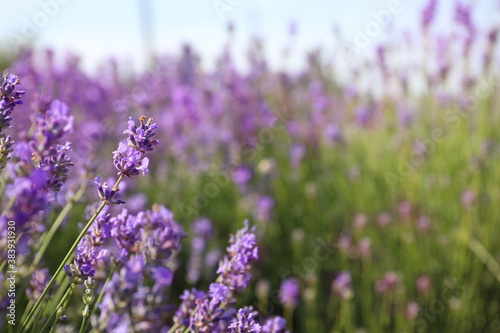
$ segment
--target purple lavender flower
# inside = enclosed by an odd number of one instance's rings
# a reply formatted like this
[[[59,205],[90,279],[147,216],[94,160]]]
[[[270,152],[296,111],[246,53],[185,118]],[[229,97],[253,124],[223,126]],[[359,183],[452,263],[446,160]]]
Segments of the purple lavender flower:
[[[7,193],[9,197],[15,196],[15,201],[11,209],[6,215],[7,219],[16,221],[18,228],[28,231],[37,225],[37,222],[41,220],[43,211],[49,206],[48,198],[44,191],[44,182],[46,178],[45,172],[41,170],[37,170],[37,172],[32,173],[29,178],[16,178],[12,187],[13,189],[9,194],[9,190]]]
[[[285,306],[294,308],[299,304],[300,288],[297,279],[293,278],[285,279],[281,284],[280,291],[279,295],[281,303]]]
[[[252,177],[252,173],[250,169],[244,166],[238,166],[232,173],[232,180],[238,185],[242,187],[243,187],[250,181]]]
[[[202,333],[206,333],[217,332],[217,329],[221,320],[226,319],[223,317],[225,310],[220,308],[220,300],[214,299],[208,299],[206,298],[202,300],[198,299],[196,300],[197,306],[197,311],[192,314],[190,318],[190,322],[189,326],[190,330]]]
[[[249,229],[249,225],[247,219],[244,222],[244,228],[239,230],[235,235],[230,235],[229,245],[227,248],[228,255],[226,255],[220,263],[217,272],[219,275],[218,281],[222,284],[226,285],[232,291],[241,292],[247,287],[251,277],[249,270],[253,262],[258,259],[258,248],[257,246],[254,232],[256,227]]]
[[[95,178],[94,182],[98,187],[98,192],[100,197],[102,201],[105,201],[107,205],[116,204],[124,204],[125,202],[124,200],[118,199],[115,198],[116,194],[119,190],[119,189],[114,190],[110,189],[109,188],[106,182],[105,183],[101,185],[100,180],[100,176],[99,176]]]
[[[367,106],[361,106],[359,107],[358,107],[355,113],[355,118],[358,124],[364,127],[366,127],[372,122],[373,118],[373,109]]]
[[[106,255],[107,251],[102,249],[99,251],[95,248],[88,242],[86,238],[83,238],[79,245],[77,247],[75,257],[73,261],[70,265],[66,264],[63,269],[68,273],[68,277],[72,283],[80,284],[84,282],[88,277],[93,277],[95,273],[95,269],[98,261],[101,261],[105,255]]]
[[[21,96],[26,93],[23,91],[15,91],[16,87],[20,82],[17,76],[6,73],[3,78],[3,81],[0,85],[0,132],[4,129],[9,127],[12,120],[11,114],[16,105],[23,103],[20,100]]]
[[[3,81],[0,86],[0,173],[4,171],[6,163],[10,158],[9,154],[13,152],[13,146],[14,142],[11,136],[3,134],[2,130],[11,126],[12,119],[11,114],[16,104],[22,104],[22,101],[19,100],[24,91],[15,91],[15,86],[19,84],[19,79],[13,75],[6,74],[3,79]]]
[[[376,282],[376,290],[379,294],[384,295],[390,292],[396,288],[400,283],[401,282],[401,278],[399,274],[395,272],[391,271],[388,271],[384,276],[384,277]]]
[[[166,263],[171,257],[174,251],[180,249],[180,243],[182,238],[186,237],[186,235],[180,226],[173,220],[173,215],[168,209],[161,205],[154,205],[152,211],[148,211],[144,214],[137,214],[137,219],[142,219],[144,232],[142,239],[143,243],[143,255],[149,260],[153,260],[159,263]]]
[[[332,284],[332,292],[340,298],[340,299],[347,300],[351,299],[354,295],[352,287],[352,278],[350,273],[348,272],[341,272],[335,279]]]
[[[225,303],[230,303],[234,302],[234,293],[243,291],[248,285],[251,276],[249,270],[252,264],[258,257],[258,250],[255,239],[255,227],[249,229],[248,221],[244,220],[244,228],[239,230],[235,235],[231,235],[227,249],[228,253],[220,263],[217,272],[220,274],[216,282],[210,285],[210,290],[207,298],[193,300],[194,297],[185,293],[187,301],[182,303],[181,308],[176,313],[176,322],[186,322],[186,311],[192,308],[194,301],[196,306],[189,315],[189,328],[194,331],[201,332],[213,332],[217,331],[221,320],[230,319],[223,317],[226,312],[222,306]]]
[[[49,190],[56,192],[60,191],[61,188],[68,178],[69,167],[74,165],[70,158],[66,153],[66,151],[71,150],[71,146],[69,142],[64,145],[58,145],[57,148],[50,147],[47,153],[47,156],[40,160],[38,167],[43,170],[47,172],[48,176],[46,187]]]
[[[158,140],[152,138],[157,134],[153,130],[157,129],[157,125],[153,122],[153,118],[149,118],[146,123],[146,117],[142,116],[140,119],[140,125],[136,126],[133,118],[131,116],[128,125],[128,129],[124,131],[124,134],[129,134],[127,141],[129,146],[143,153],[153,150],[153,146],[158,144]]]
[[[30,286],[26,289],[26,293],[29,300],[36,301],[40,296],[47,285],[51,278],[51,277],[47,268],[42,269],[38,269],[34,271],[32,275],[30,281]]]
[[[422,26],[425,32],[426,31],[434,19],[436,11],[437,4],[437,0],[429,0],[422,13],[422,17],[421,18],[422,22]]]
[[[432,287],[432,281],[430,277],[426,275],[421,275],[417,280],[416,284],[418,292],[425,295],[426,294],[427,294],[431,291]]]
[[[107,213],[107,210],[103,210],[96,219],[92,225],[89,233],[86,237],[89,244],[90,244],[94,247],[98,247],[107,244],[108,240],[111,236],[112,223],[111,222],[111,214]]]
[[[141,160],[142,153],[126,145],[122,142],[120,142],[118,149],[112,153],[114,153],[114,166],[118,169],[119,173],[117,174],[123,174],[128,177],[139,175],[141,171],[145,174],[148,170],[149,163],[149,159],[145,157]]]
[[[286,328],[286,320],[279,316],[278,316],[271,318],[267,319],[262,328],[262,333],[289,333],[289,332]]]
[[[408,303],[406,308],[405,315],[406,318],[411,321],[415,320],[417,318],[420,311],[420,309],[419,305],[415,302],[412,302]]]
[[[366,237],[365,237],[361,239],[358,244],[358,252],[361,258],[366,258],[370,257],[371,253],[372,245],[370,238]]]
[[[258,197],[255,209],[254,218],[258,221],[270,221],[272,218],[272,210],[273,208],[275,203],[273,198],[269,196],[263,195],[259,197]]]
[[[182,302],[175,314],[173,318],[175,323],[182,326],[188,326],[190,322],[190,318],[191,314],[196,308],[198,303],[202,301],[207,296],[205,292],[198,290],[194,288],[190,291],[184,289],[184,293],[180,297]]]
[[[461,203],[464,208],[470,209],[476,199],[476,195],[475,192],[469,189],[463,191],[461,197]]]
[[[377,224],[381,227],[383,228],[389,225],[391,221],[392,217],[390,213],[388,212],[383,212],[379,214],[377,218]]]
[[[261,333],[262,329],[261,325],[256,322],[254,318],[258,313],[255,310],[254,312],[252,307],[245,307],[238,310],[236,317],[237,318],[233,318],[228,328],[230,333]]]
[[[221,302],[226,302],[226,298],[229,294],[230,291],[229,288],[221,284],[217,283],[212,283],[209,288],[209,297],[216,301]]]
[[[172,284],[173,278],[173,273],[170,269],[170,268],[162,266],[159,266],[152,268],[152,277],[155,282],[154,287],[153,285],[152,292],[154,293],[158,293],[165,289],[164,288],[169,286]]]
[[[429,217],[425,215],[422,215],[417,219],[416,224],[417,228],[421,231],[425,231],[429,229],[431,224],[431,221]]]
[[[45,157],[46,152],[52,147],[58,146],[58,141],[65,135],[73,132],[73,125],[74,117],[70,115],[70,110],[68,105],[58,100],[54,100],[50,105],[50,108],[44,113],[40,113],[35,116],[34,121],[36,128],[34,135],[35,140],[31,141],[30,144],[34,152],[42,158]]]
[[[125,250],[119,252],[120,255],[115,258],[118,261],[123,261],[127,259],[122,256],[127,255],[130,253],[136,253],[138,250],[137,243],[141,240],[141,235],[145,220],[144,218],[144,214],[139,213],[137,216],[129,215],[127,209],[123,209],[121,213],[115,217],[111,218],[112,229],[111,230],[111,235],[118,246],[119,250]]]
[[[131,117],[128,124],[128,129],[123,132],[128,135],[127,141],[128,145],[121,142],[118,147],[117,151],[113,152],[114,164],[119,172],[118,175],[122,174],[130,178],[131,176],[138,175],[142,170],[143,176],[148,171],[149,159],[142,156],[147,152],[153,150],[153,146],[158,144],[158,140],[152,138],[157,134],[153,131],[157,128],[157,126],[150,117],[146,122],[147,117],[143,116],[140,119],[140,125],[136,126],[133,118]]]

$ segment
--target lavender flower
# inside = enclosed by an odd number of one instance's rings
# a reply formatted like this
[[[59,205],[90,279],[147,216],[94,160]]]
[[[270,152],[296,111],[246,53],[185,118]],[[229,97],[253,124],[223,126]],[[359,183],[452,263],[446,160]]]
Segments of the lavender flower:
[[[98,187],[98,192],[100,197],[102,201],[106,202],[107,205],[116,204],[124,204],[125,202],[124,200],[118,199],[115,198],[116,194],[119,190],[118,187],[116,190],[110,189],[109,188],[106,182],[105,183],[101,185],[100,180],[100,176],[99,176],[95,178],[94,182]]]
[[[46,187],[49,190],[56,192],[60,191],[61,188],[68,178],[68,167],[73,166],[74,164],[66,153],[66,151],[71,150],[71,146],[69,142],[64,145],[58,145],[57,148],[49,148],[47,156],[45,157],[39,162],[38,167],[43,170],[47,172],[48,176]]]
[[[128,125],[128,129],[123,132],[128,135],[127,145],[122,142],[120,143],[117,151],[113,152],[114,164],[119,172],[118,175],[122,174],[130,178],[132,176],[137,175],[142,171],[143,175],[148,171],[149,159],[142,156],[147,152],[153,150],[153,146],[158,144],[158,140],[152,138],[157,134],[153,131],[157,128],[157,126],[150,117],[146,122],[147,117],[143,116],[140,119],[140,125],[136,126],[132,117],[130,119]]]
[[[427,30],[430,25],[434,19],[436,11],[437,4],[437,0],[429,0],[422,13],[422,17],[421,18],[422,22],[422,26],[424,30]]]
[[[262,332],[262,327],[256,322],[254,318],[258,313],[254,311],[252,307],[245,307],[237,311],[236,318],[233,319],[228,327],[230,333],[258,333]]]
[[[4,129],[9,127],[12,120],[11,114],[13,110],[16,105],[22,104],[21,97],[26,92],[15,90],[17,86],[20,82],[17,76],[6,73],[3,78],[3,81],[0,85],[0,132]]]
[[[0,173],[4,171],[6,163],[10,158],[9,154],[13,152],[13,146],[14,142],[11,136],[3,134],[2,130],[11,126],[12,119],[11,114],[16,104],[22,104],[22,101],[20,101],[21,95],[25,93],[24,91],[15,91],[15,86],[19,84],[19,80],[16,76],[7,74],[4,77],[0,87]]]
[[[10,160],[10,158],[9,154],[13,152],[13,146],[14,142],[11,136],[7,135],[8,136],[2,136],[2,134],[0,134],[0,172],[4,171],[6,163]]]
[[[230,235],[229,246],[226,248],[228,253],[219,264],[219,267],[216,273],[220,274],[218,280],[222,284],[226,285],[232,291],[241,292],[247,287],[251,277],[249,270],[253,262],[258,259],[258,248],[257,246],[254,232],[256,227],[249,229],[249,225],[247,219],[244,222],[244,228],[239,230],[235,235]]]
[[[234,293],[243,291],[248,285],[251,276],[249,272],[251,265],[258,257],[258,250],[254,234],[255,228],[249,229],[248,220],[244,220],[244,228],[239,230],[235,235],[231,235],[227,249],[228,253],[219,264],[217,283],[211,283],[208,297],[201,299],[194,299],[194,296],[185,292],[183,302],[174,319],[177,322],[185,322],[188,311],[196,304],[195,309],[190,312],[189,327],[192,331],[201,332],[213,332],[217,331],[221,320],[230,319],[224,317],[225,311],[223,307],[224,303],[230,303],[234,302]]]
[[[411,321],[415,320],[417,318],[420,311],[420,309],[419,305],[415,302],[411,302],[407,304],[407,305],[405,313],[406,318]]]
[[[168,209],[161,205],[154,205],[152,211],[148,211],[143,215],[139,213],[136,217],[145,219],[145,223],[143,223],[144,233],[142,239],[143,245],[143,255],[149,260],[153,260],[159,263],[166,263],[171,257],[174,251],[180,249],[180,242],[186,235],[180,226],[173,220],[173,215]]]
[[[38,269],[34,271],[32,275],[30,281],[30,286],[26,289],[26,293],[29,300],[35,301],[39,298],[49,281],[50,281],[51,277],[47,268],[42,269]]]
[[[431,291],[432,287],[432,281],[430,277],[426,275],[421,275],[417,280],[416,284],[418,292],[424,295],[428,294]]]
[[[299,284],[296,278],[290,278],[285,280],[281,284],[280,291],[279,295],[281,303],[285,306],[293,308],[297,306],[299,302],[300,290]]]
[[[391,271],[388,271],[384,276],[384,277],[376,282],[376,291],[380,294],[384,295],[392,291],[393,290],[400,284],[401,278],[399,274],[395,272]]]
[[[76,284],[80,284],[84,282],[88,277],[93,277],[95,273],[96,269],[97,262],[102,260],[105,255],[106,255],[107,251],[103,249],[99,250],[95,248],[88,242],[86,238],[83,238],[76,250],[75,257],[72,264],[63,266],[65,271],[66,271],[71,282]]]
[[[111,222],[111,214],[107,213],[107,210],[103,210],[96,219],[92,225],[89,233],[86,237],[89,244],[90,244],[94,247],[97,247],[105,245],[111,236],[112,223]]]
[[[343,300],[347,300],[351,299],[354,295],[352,287],[352,278],[350,273],[348,272],[341,272],[335,279],[332,284],[332,292],[336,295],[341,299]]]
[[[275,203],[273,198],[269,196],[263,195],[257,199],[257,201],[255,209],[254,218],[258,221],[270,221],[272,218],[272,210],[274,206]]]
[[[473,204],[476,199],[476,195],[475,192],[470,189],[466,189],[468,190],[463,191],[461,197],[461,203],[464,208],[469,209],[471,208]]]
[[[279,316],[278,316],[271,318],[267,319],[265,323],[262,328],[262,333],[289,333],[289,332],[286,328],[286,320]]]
[[[142,218],[143,214],[138,214],[137,216],[129,215],[127,210],[123,209],[121,213],[115,217],[111,218],[112,229],[111,234],[119,249],[121,250],[115,259],[118,261],[126,261],[126,256],[130,253],[135,253],[138,251],[137,244],[141,239],[141,235],[145,220]]]
[[[221,301],[216,299],[208,299],[206,298],[202,300],[197,299],[197,305],[196,312],[190,316],[190,323],[189,327],[191,331],[202,333],[207,333],[216,332],[218,327],[219,323],[223,318],[225,311],[224,309],[219,308]]]
[[[49,205],[48,198],[43,191],[44,187],[44,182],[46,178],[46,174],[41,170],[36,170],[39,171],[31,174],[29,178],[19,178],[15,179],[12,192],[7,195],[15,197],[15,201],[11,209],[6,215],[7,219],[16,221],[18,228],[24,228],[24,231],[28,231],[31,229],[36,229],[41,228],[37,231],[43,231],[43,226],[38,224],[42,217],[42,213]]]
[[[181,326],[188,326],[190,322],[190,317],[191,313],[195,310],[198,304],[206,298],[207,294],[194,288],[190,290],[192,291],[184,290],[183,294],[179,297],[182,301],[182,302],[175,314],[173,318],[175,323]]]
[[[34,135],[35,140],[31,140],[30,144],[34,152],[41,158],[45,157],[50,148],[57,146],[62,137],[73,132],[73,125],[74,117],[70,115],[70,110],[68,105],[58,100],[51,101],[50,107],[46,112],[37,114],[34,119],[34,124],[36,125],[36,129]]]

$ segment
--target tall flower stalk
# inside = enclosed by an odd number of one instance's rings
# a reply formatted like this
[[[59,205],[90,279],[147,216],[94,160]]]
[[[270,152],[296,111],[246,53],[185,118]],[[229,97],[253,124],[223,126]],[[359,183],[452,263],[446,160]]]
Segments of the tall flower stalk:
[[[133,118],[129,118],[128,129],[123,132],[128,135],[127,144],[120,142],[118,150],[114,152],[113,157],[115,166],[118,171],[119,178],[110,190],[105,182],[102,186],[99,180],[96,181],[98,188],[98,193],[101,199],[101,203],[95,212],[82,230],[49,282],[22,324],[20,332],[24,332],[37,310],[40,306],[49,289],[54,283],[61,272],[75,252],[80,243],[87,232],[106,205],[119,204],[125,203],[124,201],[116,198],[116,195],[119,190],[119,186],[124,177],[130,178],[142,172],[143,176],[148,170],[149,159],[143,155],[153,150],[153,146],[157,145],[158,141],[153,137],[156,135],[154,131],[157,127],[152,118],[148,119],[144,116],[140,118],[140,125],[136,125]],[[82,259],[76,262],[75,270],[79,272],[87,272],[89,263]],[[73,272],[70,265],[67,272]]]

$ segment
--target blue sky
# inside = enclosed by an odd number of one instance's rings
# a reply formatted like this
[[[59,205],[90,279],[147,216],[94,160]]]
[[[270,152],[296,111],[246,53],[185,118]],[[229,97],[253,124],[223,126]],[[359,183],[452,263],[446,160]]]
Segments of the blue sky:
[[[347,1],[329,0],[193,0],[186,1],[157,0],[147,0],[151,5],[151,14],[146,21],[154,32],[152,39],[154,47],[158,53],[178,53],[182,44],[188,42],[201,53],[205,67],[211,65],[227,39],[227,21],[233,21],[236,28],[234,38],[234,52],[239,63],[243,65],[246,46],[251,36],[260,36],[266,40],[266,51],[273,67],[280,67],[282,50],[290,43],[287,33],[290,22],[297,22],[298,34],[294,44],[295,58],[290,60],[292,65],[299,65],[304,51],[319,45],[333,52],[337,44],[333,32],[333,26],[339,26],[347,40],[354,38],[356,29],[363,29],[373,18],[372,13],[387,9],[391,0],[351,0]],[[84,1],[72,0],[0,0],[3,15],[0,21],[0,39],[2,47],[12,48],[13,36],[32,43],[37,47],[52,47],[60,54],[71,51],[82,56],[85,65],[91,68],[97,63],[113,55],[126,60],[135,68],[140,68],[145,62],[145,45],[142,35],[140,13],[140,0],[88,0]],[[415,34],[418,30],[421,10],[426,1],[414,1],[400,0],[401,12],[391,17],[391,27],[383,27],[372,43],[393,36],[389,31],[407,29]],[[476,0],[477,7],[473,16],[484,28],[500,22],[500,0]],[[453,0],[441,0],[437,30],[446,29],[449,25]],[[227,10],[222,17],[217,13],[216,5]]]

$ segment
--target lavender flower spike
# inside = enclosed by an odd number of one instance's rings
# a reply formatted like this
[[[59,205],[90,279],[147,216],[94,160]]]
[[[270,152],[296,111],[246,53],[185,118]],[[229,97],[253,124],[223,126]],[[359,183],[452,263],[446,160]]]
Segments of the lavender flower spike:
[[[140,119],[140,125],[136,126],[133,118],[130,118],[128,125],[128,129],[123,132],[129,135],[127,139],[127,144],[121,142],[117,150],[113,152],[114,164],[118,171],[118,175],[123,175],[129,177],[137,175],[141,172],[145,175],[148,171],[149,159],[143,155],[147,152],[153,150],[153,146],[158,144],[158,140],[152,138],[157,134],[153,131],[157,128],[157,126],[150,117],[146,122],[147,117],[143,116]]]
[[[15,87],[19,84],[19,80],[16,75],[11,75],[7,73],[4,77],[3,81],[0,85],[0,173],[4,170],[7,162],[10,158],[9,154],[13,151],[13,146],[14,142],[10,136],[1,133],[3,129],[10,127],[12,119],[11,114],[15,106],[23,103],[18,99],[26,92],[22,91],[15,91]]]
[[[102,201],[105,201],[107,205],[116,204],[123,204],[126,202],[120,199],[116,199],[115,196],[119,189],[114,190],[110,190],[107,184],[108,183],[105,183],[101,185],[100,181],[100,177],[99,176],[95,178],[94,183],[98,186],[98,190],[99,196],[100,196]]]
[[[251,268],[251,264],[258,259],[258,249],[256,242],[254,231],[255,231],[255,226],[251,229],[249,229],[248,220],[244,220],[244,228],[240,230],[234,235],[230,235],[229,245],[227,249],[228,255],[226,255],[220,263],[217,272],[219,274],[218,282],[225,285],[233,292],[241,292],[247,287],[251,277],[249,270]]]
[[[7,135],[2,137],[2,134],[0,134],[0,172],[2,172],[5,168],[5,166],[10,158],[9,154],[13,152],[13,146],[14,142],[11,136]]]
[[[18,77],[7,73],[4,77],[3,81],[0,85],[0,132],[4,129],[10,127],[10,123],[12,119],[11,114],[15,106],[23,103],[20,101],[21,95],[26,93],[23,91],[16,91],[14,87],[20,83]]]
[[[230,325],[228,326],[229,332],[234,333],[259,333],[263,331],[261,325],[255,322],[254,318],[258,313],[255,310],[254,312],[252,307],[245,307],[237,311],[238,312],[236,316],[237,317],[232,320]]]

